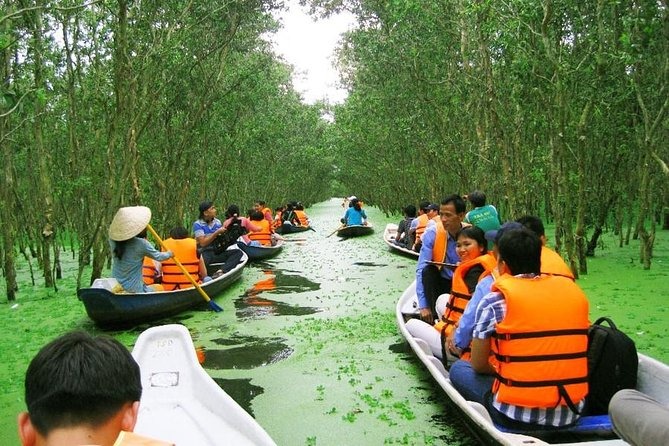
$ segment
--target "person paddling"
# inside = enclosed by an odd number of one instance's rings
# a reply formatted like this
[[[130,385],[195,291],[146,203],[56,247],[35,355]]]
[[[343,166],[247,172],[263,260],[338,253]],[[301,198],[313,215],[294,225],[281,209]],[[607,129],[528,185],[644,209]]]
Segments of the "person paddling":
[[[160,262],[173,257],[172,251],[160,252],[146,240],[147,226],[151,219],[151,210],[144,206],[132,206],[130,207],[122,207],[118,210],[113,219],[108,231],[110,247],[112,254],[112,277],[118,280],[124,291],[131,293],[140,293],[161,290],[160,285],[146,285],[143,280],[143,267],[144,257],[149,257]]]

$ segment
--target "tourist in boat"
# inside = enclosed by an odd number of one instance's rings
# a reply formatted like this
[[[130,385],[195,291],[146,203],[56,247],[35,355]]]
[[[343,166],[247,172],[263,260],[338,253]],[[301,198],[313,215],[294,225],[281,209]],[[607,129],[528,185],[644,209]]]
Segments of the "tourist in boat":
[[[615,393],[609,404],[609,415],[615,432],[625,441],[634,446],[644,446],[669,445],[669,407],[660,403],[647,395],[635,389],[624,389]]]
[[[577,421],[584,407],[587,391],[588,300],[582,290],[569,278],[540,274],[541,240],[526,227],[505,232],[499,240],[498,270],[502,275],[493,286],[493,291],[484,297],[477,308],[470,361],[458,360],[451,366],[449,375],[452,385],[468,400],[477,402],[486,407],[494,423],[515,430],[531,429],[538,426],[554,428],[570,425]]]
[[[167,445],[167,443],[128,433],[134,429],[137,419],[142,388],[139,366],[130,353],[119,341],[107,336],[93,337],[82,330],[60,336],[44,346],[30,362],[25,377],[25,401],[28,412],[21,412],[18,417],[18,433],[22,446],[32,446],[56,444],[81,445]]]
[[[454,194],[442,199],[439,209],[439,220],[437,224],[428,225],[422,237],[422,244],[416,269],[416,290],[421,319],[432,325],[436,317],[435,306],[437,298],[442,294],[450,293],[452,283],[453,269],[444,267],[443,263],[455,265],[460,261],[456,251],[456,236],[461,229],[466,226],[462,221],[465,213],[465,201],[458,195]]]
[[[476,190],[467,195],[467,200],[472,204],[473,209],[466,213],[464,220],[465,222],[481,228],[485,232],[498,229],[501,224],[500,216],[495,206],[486,203],[486,194],[479,190]],[[492,244],[489,244],[488,248],[492,250]]]
[[[248,234],[262,230],[259,226],[253,223],[250,219],[246,217],[240,216],[240,211],[238,206],[234,204],[228,206],[225,215],[226,219],[223,223],[223,226],[226,228],[233,224],[238,224],[244,229],[244,233],[241,237],[241,239],[244,243],[249,244],[251,243],[251,239],[249,238]]]
[[[308,227],[311,223],[309,218],[307,215],[304,210],[304,206],[302,203],[298,202],[295,207],[294,212],[297,218],[299,226],[303,226]]]
[[[394,242],[397,245],[401,247],[410,249],[414,242],[408,243],[410,242],[409,231],[411,223],[416,217],[416,207],[412,204],[408,204],[403,210],[404,218],[399,222]]]
[[[193,286],[189,279],[177,265],[174,259],[178,260],[184,268],[196,282],[205,282],[212,279],[207,276],[206,266],[203,258],[197,250],[197,243],[195,239],[188,237],[188,230],[182,226],[175,226],[170,231],[170,238],[164,240],[164,246],[174,253],[174,258],[166,260],[162,264],[162,279],[161,283],[164,290],[168,291],[179,289],[189,288]]]
[[[348,226],[358,226],[362,225],[367,226],[368,224],[367,220],[367,216],[365,212],[361,207],[359,200],[355,198],[350,201],[350,207],[346,211],[343,218],[340,220],[343,225]]]
[[[451,335],[447,337],[446,349],[454,355],[464,359],[469,359],[469,354],[472,338],[476,310],[481,299],[490,292],[494,281],[500,276],[496,266],[498,255],[498,241],[504,233],[512,229],[518,229],[523,227],[519,222],[512,221],[504,223],[498,230],[493,230],[485,232],[485,237],[489,244],[493,242],[493,250],[487,253],[495,259],[491,274],[485,275],[479,281],[457,324],[457,327]]]
[[[253,209],[261,212],[264,218],[271,224],[272,224],[274,219],[273,218],[272,210],[268,207],[267,208],[266,202],[262,200],[259,200],[254,203]]]
[[[228,219],[228,225],[224,226],[222,222],[217,218],[217,210],[211,201],[203,201],[199,206],[199,218],[193,224],[193,234],[205,263],[208,273],[212,278],[231,271],[241,260],[243,256],[243,252],[238,249],[225,249],[220,252],[216,252],[216,238],[223,235],[227,231],[232,219]],[[219,266],[212,264],[222,264]]]
[[[151,218],[151,210],[144,206],[131,206],[118,209],[108,230],[110,247],[112,254],[112,275],[119,283],[124,291],[130,293],[141,293],[159,290],[163,288],[156,285],[145,285],[143,275],[143,269],[144,257],[149,257],[160,262],[173,256],[172,251],[160,252],[146,240],[147,227]]]
[[[269,222],[264,218],[262,213],[255,210],[251,212],[250,217],[251,222],[260,229],[259,231],[251,232],[247,235],[251,242],[249,244],[253,246],[271,246],[275,244],[277,240],[284,240],[280,235],[274,233]]]
[[[295,212],[295,208],[297,204],[296,200],[291,202],[287,203],[281,215],[282,224],[299,225],[299,220]]]
[[[546,246],[547,244],[547,238],[545,234],[545,229],[542,221],[539,217],[526,215],[516,220],[536,234],[540,239],[542,243],[541,260],[541,273],[545,274],[563,276],[575,280],[573,272],[559,254]]]
[[[160,262],[149,257],[144,257],[143,262],[142,273],[143,277],[143,281],[145,285],[149,285],[159,284],[162,279],[162,267]]]
[[[436,313],[442,316],[433,326],[419,319],[412,319],[406,322],[406,329],[415,337],[421,338],[427,342],[431,349],[434,356],[453,362],[458,358],[446,349],[446,339],[451,336],[465,308],[477,285],[483,277],[489,276],[496,265],[496,261],[493,256],[487,253],[487,243],[484,232],[479,227],[471,226],[460,230],[456,237],[456,249],[460,262],[454,272],[452,287],[450,294],[444,294],[437,299],[436,306]]]
[[[417,218],[412,222],[413,236],[413,243],[411,248],[419,253],[422,245],[422,236],[431,222],[436,223],[439,221],[439,212],[440,206],[434,203],[424,202]]]

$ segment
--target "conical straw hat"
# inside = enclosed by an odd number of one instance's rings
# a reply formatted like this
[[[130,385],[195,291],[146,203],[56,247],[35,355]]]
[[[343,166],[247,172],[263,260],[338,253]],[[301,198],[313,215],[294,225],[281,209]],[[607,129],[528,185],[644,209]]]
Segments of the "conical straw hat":
[[[148,207],[142,206],[120,207],[112,221],[109,228],[109,238],[115,241],[122,241],[127,240],[139,234],[149,223],[151,219],[151,211]]]

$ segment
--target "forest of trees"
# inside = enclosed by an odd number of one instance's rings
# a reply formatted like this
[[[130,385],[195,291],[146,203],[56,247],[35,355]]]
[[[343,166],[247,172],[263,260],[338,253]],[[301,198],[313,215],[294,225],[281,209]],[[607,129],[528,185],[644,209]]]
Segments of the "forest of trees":
[[[474,0],[432,1],[410,0],[313,0],[312,10],[325,15],[344,8],[357,14],[360,28],[349,34],[339,53],[340,70],[350,93],[346,103],[335,108],[336,123],[328,131],[328,143],[340,162],[340,181],[382,209],[391,210],[423,198],[437,199],[451,192],[467,193],[475,189],[483,189],[508,220],[527,213],[541,215],[555,223],[557,247],[578,273],[587,273],[586,255],[594,252],[599,234],[607,226],[620,234],[620,244],[639,237],[644,268],[650,268],[657,221],[666,217],[669,200],[669,115],[669,12],[666,0]]]
[[[666,0],[587,0],[583,1],[475,0],[300,0],[319,16],[345,9],[356,14],[360,26],[346,35],[338,52],[338,66],[349,96],[342,105],[305,104],[291,84],[292,68],[273,52],[268,42],[278,25],[272,15],[284,3],[278,0],[141,1],[129,0],[0,0],[0,48],[3,54],[0,117],[2,172],[0,179],[0,260],[9,301],[15,299],[17,255],[35,259],[47,287],[57,287],[62,247],[77,246],[80,287],[100,276],[109,258],[106,234],[109,223],[118,206],[144,204],[154,211],[153,225],[160,230],[195,219],[197,203],[206,198],[245,206],[260,198],[275,206],[292,198],[310,204],[337,194],[352,192],[389,213],[424,198],[438,201],[444,194],[482,189],[507,219],[526,213],[538,214],[555,223],[558,247],[579,273],[587,272],[586,253],[594,251],[599,233],[608,226],[619,233],[621,243],[638,236],[645,268],[650,268],[656,227],[669,203],[669,12]]]

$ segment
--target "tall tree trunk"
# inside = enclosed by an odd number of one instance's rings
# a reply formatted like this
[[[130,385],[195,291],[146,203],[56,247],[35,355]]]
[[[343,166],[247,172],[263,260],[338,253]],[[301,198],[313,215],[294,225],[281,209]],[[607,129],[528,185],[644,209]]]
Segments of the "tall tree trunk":
[[[32,46],[34,62],[33,68],[34,86],[37,98],[34,102],[33,133],[34,139],[34,150],[38,179],[38,189],[37,194],[41,203],[42,226],[41,231],[41,264],[45,287],[54,287],[54,280],[52,271],[51,252],[54,248],[54,233],[55,229],[53,216],[54,210],[50,168],[52,164],[50,151],[45,148],[43,133],[43,118],[45,110],[45,86],[43,60],[44,47],[43,42],[43,24],[41,3],[37,2],[37,8],[32,11]]]

